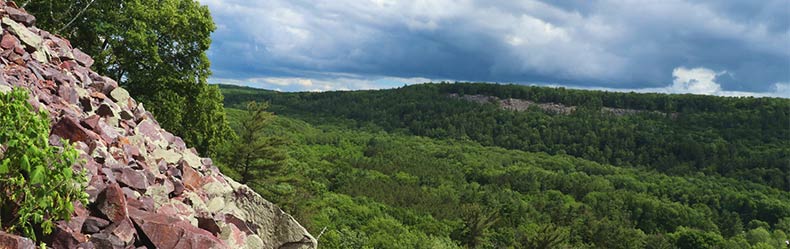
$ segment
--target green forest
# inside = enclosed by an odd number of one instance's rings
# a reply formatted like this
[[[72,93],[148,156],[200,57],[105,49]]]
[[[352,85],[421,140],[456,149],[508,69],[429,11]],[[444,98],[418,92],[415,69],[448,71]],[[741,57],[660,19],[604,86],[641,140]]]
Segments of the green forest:
[[[286,93],[225,85],[221,86],[230,123],[236,132],[246,130],[245,120],[250,120],[248,101],[269,102],[267,124],[258,133],[279,143],[270,146],[286,154],[268,162],[249,184],[296,217],[317,237],[324,248],[784,248],[790,229],[790,139],[790,100],[773,98],[735,98],[689,95],[619,93],[525,86],[472,83],[440,83],[408,86],[389,90],[310,93]],[[482,104],[450,96],[488,95],[577,107],[571,114],[558,114],[534,108],[524,111],[504,110],[494,103]],[[602,107],[642,110],[628,115],[616,115],[600,111]],[[222,169],[232,176],[241,177],[236,167]]]

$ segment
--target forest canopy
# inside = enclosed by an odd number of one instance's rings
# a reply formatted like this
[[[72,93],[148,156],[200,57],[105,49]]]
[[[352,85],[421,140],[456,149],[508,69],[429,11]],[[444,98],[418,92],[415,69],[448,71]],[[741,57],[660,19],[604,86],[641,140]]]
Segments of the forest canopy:
[[[335,248],[707,248],[784,248],[790,226],[789,147],[790,100],[771,98],[728,98],[711,96],[617,93],[528,86],[462,83],[458,84],[425,84],[387,90],[310,93],[286,93],[233,86],[221,86],[233,125],[247,100],[269,101],[276,118],[263,134],[287,138],[288,158],[281,170],[262,180],[268,183],[256,188],[292,213],[312,231],[327,230],[320,239],[322,247]],[[556,113],[533,107],[523,111],[504,110],[497,102],[480,103],[457,97],[468,95],[494,96],[501,100],[511,98],[576,107],[574,113]],[[604,107],[635,110],[622,115],[603,111]]]

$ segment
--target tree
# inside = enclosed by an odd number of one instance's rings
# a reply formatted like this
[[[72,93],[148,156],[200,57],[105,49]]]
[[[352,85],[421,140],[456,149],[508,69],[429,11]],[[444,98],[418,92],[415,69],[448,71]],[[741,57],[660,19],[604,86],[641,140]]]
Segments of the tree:
[[[520,246],[523,248],[533,248],[537,249],[558,248],[568,237],[567,231],[565,231],[553,224],[545,224],[540,226],[534,225],[525,229],[528,231],[522,231],[523,234],[520,234],[519,239]]]
[[[267,172],[271,172],[279,168],[280,164],[286,157],[285,153],[277,147],[284,144],[284,140],[278,137],[264,136],[263,131],[267,125],[271,122],[274,117],[272,113],[266,111],[269,105],[268,103],[250,102],[246,104],[246,115],[239,120],[240,127],[237,131],[238,136],[238,140],[230,146],[231,150],[227,155],[231,157],[227,159],[230,166],[240,174],[240,182],[245,184],[251,180],[256,179],[260,179]]]
[[[723,242],[723,238],[719,234],[692,229],[684,227],[679,227],[678,231],[670,235],[675,238],[675,246],[681,249],[702,248],[716,248]]]
[[[500,216],[498,209],[483,206],[477,203],[473,203],[469,204],[463,204],[461,207],[463,224],[463,228],[459,231],[457,231],[456,238],[469,248],[477,248],[483,244],[484,244],[489,229],[499,220]]]
[[[216,94],[217,90],[208,86],[206,80],[211,73],[206,51],[211,43],[210,36],[215,27],[207,7],[194,0],[77,0],[71,1],[49,0],[30,0],[22,4],[26,9],[37,16],[37,26],[68,38],[74,47],[80,48],[95,59],[94,69],[97,73],[114,78],[138,100],[146,104],[147,109],[156,116],[162,127],[178,135],[205,155],[214,155],[216,149],[231,131],[225,117],[224,110],[216,107],[223,101]]]

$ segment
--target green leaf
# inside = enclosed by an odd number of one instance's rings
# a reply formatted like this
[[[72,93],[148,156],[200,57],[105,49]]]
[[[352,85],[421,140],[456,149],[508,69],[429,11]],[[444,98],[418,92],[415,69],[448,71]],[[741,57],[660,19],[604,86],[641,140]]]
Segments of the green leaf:
[[[61,174],[67,179],[71,179],[73,174],[73,169],[72,171],[71,167],[63,167],[61,170]]]
[[[10,160],[5,160],[0,163],[0,174],[7,174],[9,172],[9,168]]]
[[[30,163],[27,155],[23,155],[20,161],[20,168],[25,172],[30,172]]]
[[[33,184],[39,184],[43,183],[45,178],[44,173],[45,169],[44,166],[36,166],[32,173],[31,171],[30,178],[30,183]]]

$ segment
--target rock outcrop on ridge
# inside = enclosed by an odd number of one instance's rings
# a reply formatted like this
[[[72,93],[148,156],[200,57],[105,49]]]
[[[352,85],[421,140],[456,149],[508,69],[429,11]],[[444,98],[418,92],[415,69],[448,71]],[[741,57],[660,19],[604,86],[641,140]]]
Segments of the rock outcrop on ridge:
[[[89,204],[85,206],[78,203],[71,221],[59,221],[47,245],[57,248],[316,248],[317,241],[289,215],[248,188],[221,174],[209,158],[201,158],[178,137],[162,129],[152,115],[112,79],[97,74],[89,69],[94,61],[88,55],[72,47],[69,41],[34,27],[35,18],[11,2],[0,1],[0,12],[2,31],[0,42],[0,92],[8,92],[14,87],[27,88],[31,94],[29,104],[49,112],[52,124],[50,143],[58,146],[62,138],[74,143],[85,163],[82,167],[87,171]],[[31,240],[0,232],[0,248],[31,248],[33,244]]]

